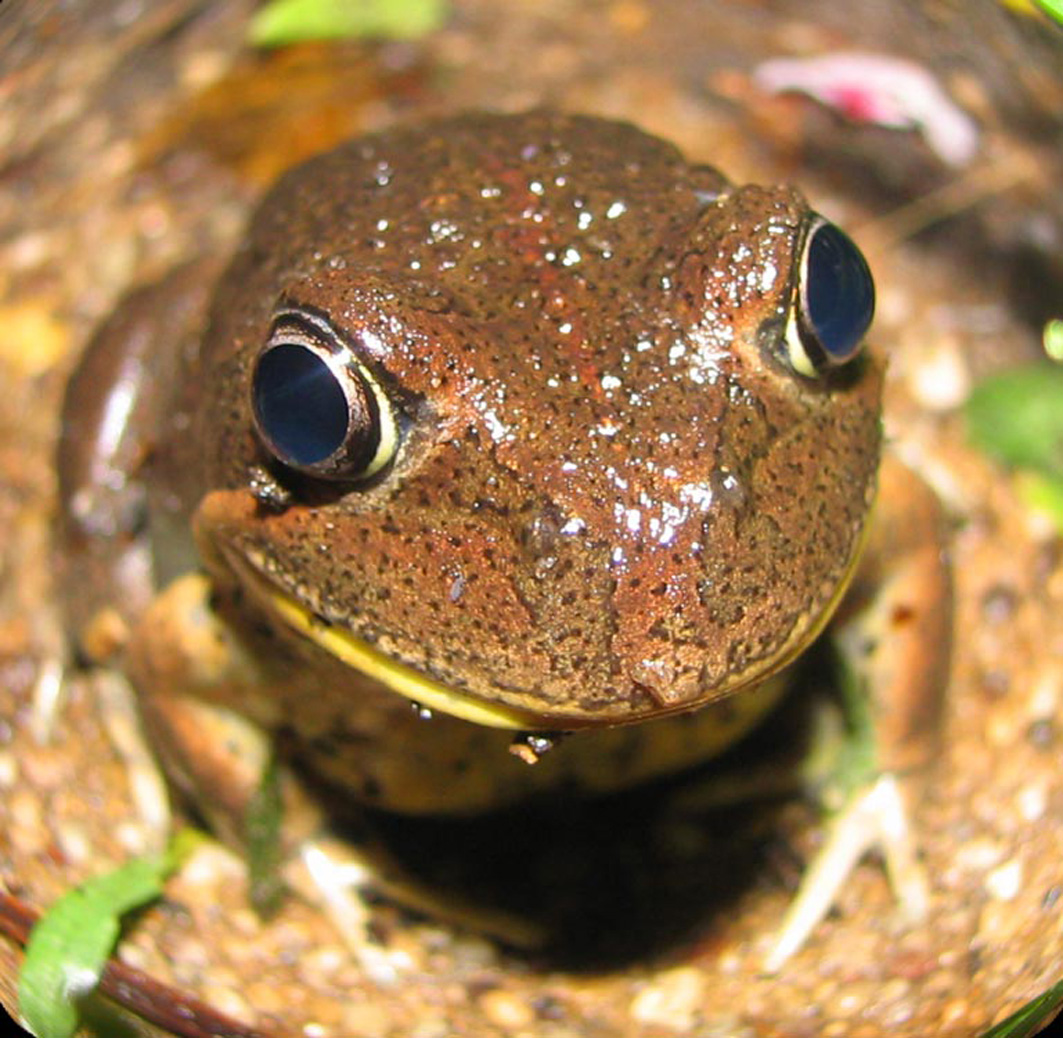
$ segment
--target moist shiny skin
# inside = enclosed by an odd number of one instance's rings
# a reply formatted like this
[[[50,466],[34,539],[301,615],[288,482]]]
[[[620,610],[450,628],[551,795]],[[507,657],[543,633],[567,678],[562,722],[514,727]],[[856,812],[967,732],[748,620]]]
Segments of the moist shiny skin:
[[[349,632],[379,652],[478,702],[505,704],[545,730],[605,726],[681,713],[754,685],[789,661],[821,627],[847,579],[873,492],[880,445],[880,366],[869,356],[815,378],[794,373],[783,342],[812,211],[790,187],[734,186],[712,168],[688,164],[672,146],[622,123],[538,112],[517,116],[466,115],[355,140],[288,173],[267,197],[214,293],[202,340],[186,354],[156,426],[148,488],[158,572],[170,577],[190,563],[189,527],[228,612],[236,612],[244,580],[264,578],[328,628]],[[368,480],[315,480],[277,463],[256,433],[250,412],[252,370],[278,310],[291,309],[324,321],[354,349],[393,403],[400,438],[394,459]],[[241,705],[257,719],[325,739],[333,716],[368,740],[358,716],[381,690],[321,659],[328,678],[308,704],[304,692],[277,693],[270,707]],[[302,660],[325,656],[261,607],[257,622]]]
[[[246,419],[248,368],[279,298],[327,314],[364,352],[399,401],[407,429],[399,457],[383,478],[224,532],[316,613],[438,677],[487,698],[503,697],[554,717],[621,719],[711,699],[733,678],[769,660],[828,603],[851,557],[871,491],[878,450],[877,378],[828,384],[795,377],[775,351],[790,300],[795,256],[808,206],[791,189],[731,188],[715,170],[687,165],[672,147],[619,124],[536,115],[520,119],[471,118],[354,143],[289,174],[266,202],[218,295],[203,358],[205,392],[194,417],[199,436],[215,440],[200,488],[246,488],[252,466],[268,462]]]

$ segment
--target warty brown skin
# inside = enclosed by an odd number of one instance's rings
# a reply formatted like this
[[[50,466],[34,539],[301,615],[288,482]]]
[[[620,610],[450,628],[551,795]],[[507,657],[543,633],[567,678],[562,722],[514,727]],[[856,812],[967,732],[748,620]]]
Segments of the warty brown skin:
[[[517,116],[466,115],[359,139],[290,171],[264,200],[208,307],[177,303],[166,286],[144,292],[135,306],[174,315],[169,343],[160,338],[172,375],[173,396],[136,410],[127,437],[148,459],[132,478],[147,498],[146,519],[157,584],[206,563],[213,619],[253,646],[260,672],[205,686],[175,654],[165,594],[147,618],[131,615],[133,670],[155,704],[193,694],[295,735],[331,776],[379,803],[482,806],[580,775],[596,787],[624,785],[717,752],[775,699],[749,691],[795,656],[823,624],[850,572],[874,491],[880,446],[881,366],[869,355],[817,378],[793,372],[783,343],[813,212],[791,187],[733,186],[713,168],[689,165],[672,146],[619,122],[535,112]],[[256,433],[251,415],[251,372],[280,307],[320,317],[355,350],[393,402],[401,435],[394,459],[367,481],[315,481],[279,466]],[[634,729],[603,731],[600,750],[568,750],[521,776],[461,778],[441,791],[432,774],[457,774],[503,753],[510,736],[444,717],[418,722],[406,702],[289,631],[242,584],[248,570],[264,576],[327,625],[350,631],[385,654],[476,700],[515,707],[544,729],[593,728],[650,720]],[[65,437],[64,498],[73,500],[94,471],[80,437]],[[640,766],[642,729],[656,731],[671,760]],[[88,405],[75,393],[66,404],[68,429]],[[202,288],[186,273],[180,298],[201,300]],[[91,352],[122,356],[104,332]],[[723,699],[715,711],[657,721]],[[140,588],[117,599],[139,603],[149,596]]]

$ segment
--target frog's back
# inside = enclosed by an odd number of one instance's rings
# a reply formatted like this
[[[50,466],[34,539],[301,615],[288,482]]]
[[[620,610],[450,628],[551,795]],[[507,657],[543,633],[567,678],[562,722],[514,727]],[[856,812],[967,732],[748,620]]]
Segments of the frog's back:
[[[555,269],[559,285],[576,281],[592,287],[623,282],[618,266],[637,271],[651,261],[663,243],[686,231],[707,202],[726,186],[725,178],[710,168],[689,166],[674,147],[625,123],[536,111],[521,116],[473,114],[357,139],[300,167],[278,184],[256,221],[249,244],[254,268],[264,276],[284,278],[292,269],[317,263],[321,256],[353,257],[396,270],[406,268],[410,282],[422,281],[428,290],[442,291],[467,312],[486,320],[528,303],[527,293],[540,291],[545,268]],[[269,244],[272,261],[264,265],[256,241]]]

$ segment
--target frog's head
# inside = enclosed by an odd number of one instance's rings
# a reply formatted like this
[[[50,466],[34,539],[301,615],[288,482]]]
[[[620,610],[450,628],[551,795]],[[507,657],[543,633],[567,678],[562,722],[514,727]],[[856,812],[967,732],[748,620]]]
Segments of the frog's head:
[[[860,350],[875,300],[870,275],[856,245],[788,188],[733,187],[708,168],[687,165],[671,147],[623,124],[539,114],[511,117],[469,117],[365,139],[298,169],[268,199],[219,296],[204,359],[211,392],[201,418],[220,446],[207,463],[211,488],[196,517],[200,544],[216,575],[239,579],[298,632],[415,701],[482,723],[523,729],[621,723],[698,706],[762,680],[800,652],[825,623],[850,573],[873,492],[880,438],[881,366]]]

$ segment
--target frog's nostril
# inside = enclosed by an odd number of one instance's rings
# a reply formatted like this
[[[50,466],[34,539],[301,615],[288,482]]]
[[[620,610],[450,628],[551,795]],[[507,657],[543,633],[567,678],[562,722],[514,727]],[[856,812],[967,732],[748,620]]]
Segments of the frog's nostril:
[[[340,449],[346,438],[349,423],[348,402],[336,375],[324,359],[301,344],[283,342],[263,354],[255,371],[253,394],[254,410],[259,427],[281,460],[295,467],[313,466],[324,461]]]

